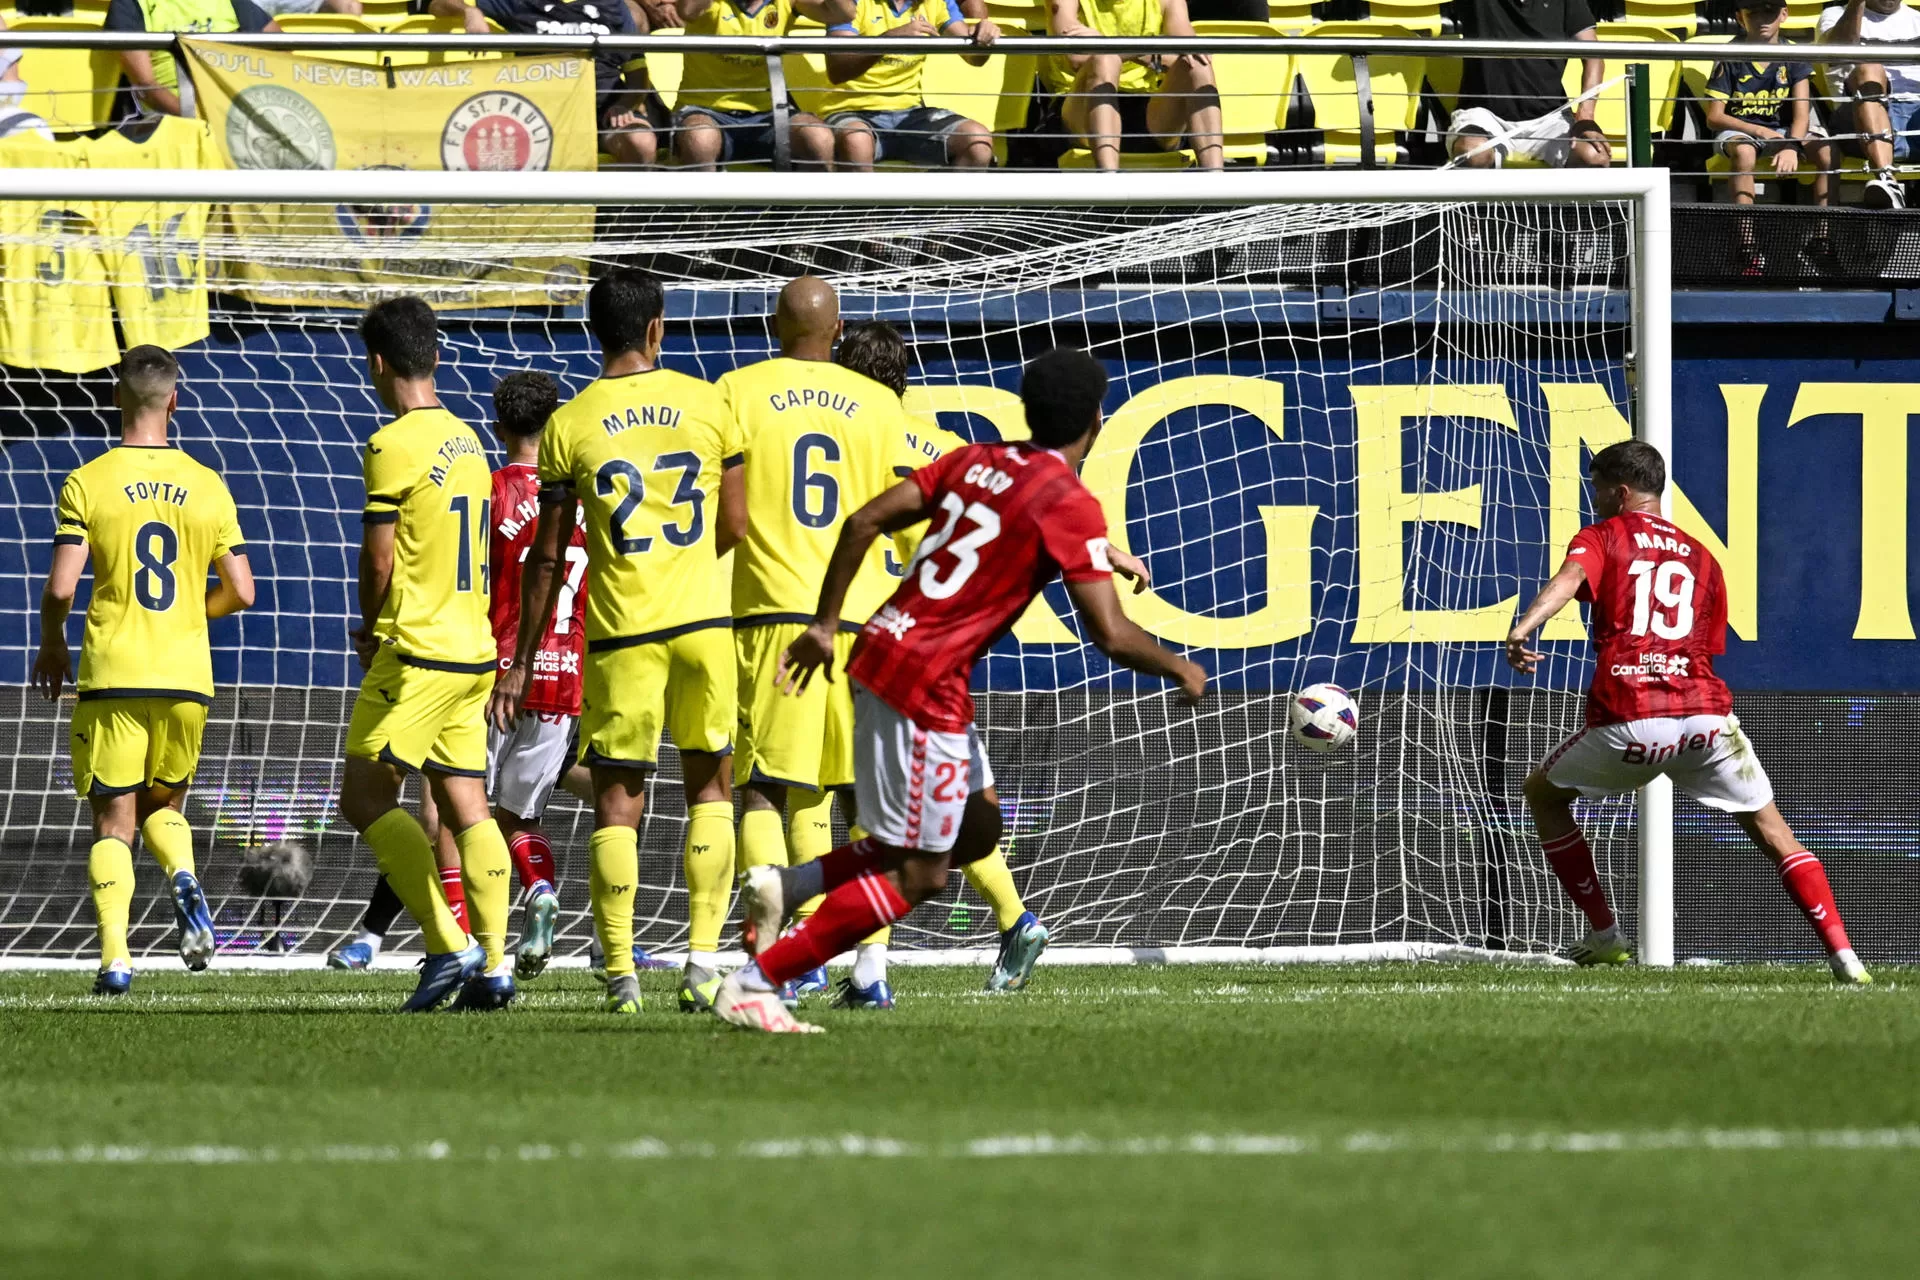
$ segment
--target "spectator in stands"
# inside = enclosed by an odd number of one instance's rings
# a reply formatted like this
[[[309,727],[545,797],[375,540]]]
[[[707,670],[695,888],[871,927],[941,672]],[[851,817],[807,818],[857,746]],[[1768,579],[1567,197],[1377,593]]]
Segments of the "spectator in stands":
[[[1221,109],[1209,57],[1203,54],[1159,55],[1080,54],[1048,58],[1041,77],[1058,102],[1049,112],[1091,151],[1098,170],[1118,170],[1120,153],[1129,141],[1139,141],[1159,150],[1173,150],[1185,143],[1195,151],[1200,168],[1220,170],[1224,162]],[[1185,0],[1049,0],[1049,32],[1059,36],[1189,36],[1193,34]]]
[[[53,140],[52,130],[44,119],[20,106],[29,87],[19,73],[18,65],[22,56],[22,49],[0,46],[0,139],[23,134],[33,134],[49,141]],[[4,18],[0,18],[0,31],[4,31],[7,25]]]
[[[553,35],[640,35],[633,13],[622,0],[472,0],[430,0],[429,13],[460,19],[469,34],[487,35],[489,19],[507,33]],[[618,165],[653,165],[657,152],[657,139],[646,112],[647,91],[643,57],[631,51],[607,50],[595,54],[596,108],[600,146]]]
[[[674,120],[673,149],[677,163],[707,170],[726,164],[770,160],[776,144],[773,107],[764,58],[758,54],[689,53],[685,57]],[[830,28],[853,22],[855,0],[678,0],[687,35],[782,36],[790,31],[796,16],[804,16]],[[789,115],[789,143],[793,161],[801,166],[830,168],[834,150],[833,133],[816,115],[793,110]]]
[[[1752,204],[1755,190],[1754,173],[1761,158],[1771,159],[1773,174],[1786,179],[1796,173],[1803,157],[1813,170],[1815,203],[1828,204],[1831,154],[1811,110],[1811,66],[1805,62],[1784,60],[1760,61],[1745,58],[1717,61],[1706,87],[1705,123],[1714,132],[1716,149],[1733,165],[1729,185],[1736,204]],[[1744,36],[1733,48],[1748,44],[1778,45],[1786,7],[1784,0],[1738,0],[1737,18]]]
[[[925,55],[826,54],[828,78],[843,90],[829,96],[823,114],[834,135],[836,168],[870,170],[876,160],[898,160],[921,167],[988,167],[994,159],[990,129],[956,112],[927,106],[921,90]],[[917,37],[937,34],[970,39],[983,47],[992,44],[999,34],[981,0],[912,0],[859,0],[852,23],[832,28],[828,37]],[[968,60],[978,66],[987,59],[967,54]]]
[[[1920,62],[1829,64],[1827,76],[1844,84],[1848,98],[1833,113],[1834,130],[1847,152],[1865,159],[1874,176],[1867,184],[1863,202],[1874,208],[1905,208],[1904,192],[1893,171],[1895,162],[1908,160],[1915,154],[1910,134],[1920,113]],[[1920,15],[1902,0],[1849,0],[1846,4],[1823,9],[1818,25],[1818,42],[1835,44],[1894,42],[1910,45],[1920,41]]]
[[[111,0],[103,27],[109,31],[160,31],[181,33],[278,32],[280,28],[251,0]],[[191,79],[181,80],[172,53],[128,49],[120,54],[126,80],[133,87],[135,102],[147,112],[180,116],[194,115]]]
[[[255,0],[262,10],[275,18],[288,15],[309,15],[323,13],[345,16],[360,16],[363,12],[362,0]]]
[[[1563,83],[1564,60],[1471,57],[1464,61],[1459,103],[1449,123],[1446,145],[1455,162],[1470,168],[1499,167],[1510,156],[1520,156],[1554,167],[1603,167],[1611,163],[1611,145],[1594,119],[1595,103],[1589,96],[1570,106]],[[1462,38],[1500,40],[1597,40],[1588,0],[1457,0],[1455,14]],[[1583,59],[1582,95],[1589,93],[1602,82],[1603,59]]]

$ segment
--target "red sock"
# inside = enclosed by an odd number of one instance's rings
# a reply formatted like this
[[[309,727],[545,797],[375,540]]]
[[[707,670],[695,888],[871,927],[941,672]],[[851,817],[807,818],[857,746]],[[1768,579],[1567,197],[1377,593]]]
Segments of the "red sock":
[[[1799,850],[1789,855],[1781,864],[1780,873],[1783,885],[1818,934],[1830,954],[1850,948],[1850,943],[1822,864],[1816,856],[1805,850]]]
[[[816,860],[822,876],[822,893],[829,893],[866,872],[875,869],[879,862],[878,844],[869,838],[836,848]]]
[[[1598,876],[1592,853],[1580,830],[1576,828],[1567,834],[1541,844],[1546,858],[1563,887],[1586,916],[1593,929],[1603,930],[1615,924],[1615,917]]]
[[[469,923],[461,870],[459,867],[440,867],[439,873],[444,895],[457,922],[463,930],[469,930]]]
[[[509,850],[523,890],[530,889],[538,882],[545,881],[551,887],[557,888],[557,871],[552,847],[545,834],[537,830],[524,830],[515,834],[509,842]]]
[[[756,958],[761,974],[776,986],[790,981],[838,956],[870,933],[905,916],[911,908],[887,878],[877,872],[867,872],[833,890],[810,918],[798,925]]]

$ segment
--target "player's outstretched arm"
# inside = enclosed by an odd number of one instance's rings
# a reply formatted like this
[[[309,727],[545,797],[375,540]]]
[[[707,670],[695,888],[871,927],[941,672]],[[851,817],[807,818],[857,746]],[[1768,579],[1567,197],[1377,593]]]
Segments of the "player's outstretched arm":
[[[358,566],[358,596],[361,612],[361,625],[352,635],[355,651],[363,670],[369,669],[378,650],[378,643],[373,628],[390,590],[393,573],[397,523],[390,520],[363,524],[363,540]]]
[[[560,566],[564,548],[571,543],[578,507],[570,492],[560,502],[542,502],[534,537],[522,567],[520,617],[516,648],[511,666],[498,674],[488,708],[491,722],[504,733],[520,715],[530,670],[548,622],[555,616],[561,584]]]
[[[1066,587],[1091,640],[1109,658],[1133,670],[1167,679],[1178,684],[1185,701],[1197,704],[1205,692],[1207,674],[1198,664],[1176,655],[1159,644],[1124,613],[1110,577],[1084,581],[1069,581]]]
[[[255,585],[248,558],[243,554],[228,553],[219,557],[213,566],[220,582],[208,590],[206,598],[206,617],[216,619],[251,608],[257,599]]]
[[[1514,622],[1506,642],[1506,658],[1512,668],[1523,673],[1531,675],[1544,655],[1528,648],[1529,639],[1536,630],[1573,600],[1586,580],[1586,573],[1576,561],[1569,559]]]
[[[786,693],[799,693],[807,687],[815,671],[823,669],[831,682],[834,640],[840,628],[840,614],[848,591],[875,539],[883,533],[894,533],[930,518],[932,509],[919,485],[910,480],[898,483],[853,513],[843,524],[821,590],[813,623],[783,653],[775,683]]]
[[[58,701],[65,683],[71,676],[71,654],[65,635],[65,626],[87,558],[88,546],[83,542],[57,544],[41,602],[41,641],[32,672],[32,683],[49,701]]]

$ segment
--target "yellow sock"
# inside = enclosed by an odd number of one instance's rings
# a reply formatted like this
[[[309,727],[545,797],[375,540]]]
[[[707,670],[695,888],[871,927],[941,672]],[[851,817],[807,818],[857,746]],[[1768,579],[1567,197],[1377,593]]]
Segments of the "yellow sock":
[[[634,899],[638,880],[637,831],[628,827],[596,828],[590,840],[590,895],[596,928],[609,978],[631,975],[635,971],[632,952]]]
[[[472,934],[486,952],[486,969],[490,971],[502,964],[508,924],[512,906],[511,861],[508,847],[495,819],[489,818],[454,836],[459,853],[464,887]]]
[[[993,909],[999,931],[1003,933],[1012,928],[1026,909],[998,846],[990,854],[963,867],[966,879]]]
[[[88,870],[92,899],[96,913],[102,969],[117,960],[131,963],[127,939],[130,909],[134,891],[134,868],[131,848],[119,838],[106,837],[93,842],[89,853]]]
[[[760,865],[784,866],[787,862],[787,846],[780,813],[774,810],[748,808],[740,820],[738,852],[741,872]]]
[[[832,830],[833,793],[823,787],[818,793],[788,792],[788,865],[795,866],[818,858],[833,849]],[[799,905],[793,914],[796,922],[810,918],[825,896],[819,895]]]
[[[725,800],[695,803],[690,809],[683,863],[689,898],[689,951],[709,953],[718,951],[720,934],[728,913],[735,857],[732,803]]]
[[[887,925],[880,928],[860,941],[859,945],[876,944],[885,945],[890,942],[891,926]],[[855,822],[849,824],[849,837],[851,841],[857,842],[866,838],[869,833]]]
[[[170,881],[175,873],[183,870],[193,874],[195,870],[191,828],[182,814],[170,807],[163,807],[148,817],[141,829],[146,848],[160,865]]]
[[[363,834],[390,886],[421,929],[426,950],[435,954],[461,950],[466,944],[466,934],[455,920],[442,891],[432,843],[414,816],[397,806],[372,823]]]

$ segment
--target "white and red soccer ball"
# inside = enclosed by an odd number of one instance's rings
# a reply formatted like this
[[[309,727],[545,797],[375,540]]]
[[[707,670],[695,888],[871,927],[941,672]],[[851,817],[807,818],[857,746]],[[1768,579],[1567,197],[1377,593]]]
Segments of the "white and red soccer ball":
[[[1345,688],[1329,683],[1311,685],[1292,696],[1289,708],[1290,733],[1296,743],[1317,753],[1329,753],[1346,744],[1358,730],[1358,711],[1354,698]]]

